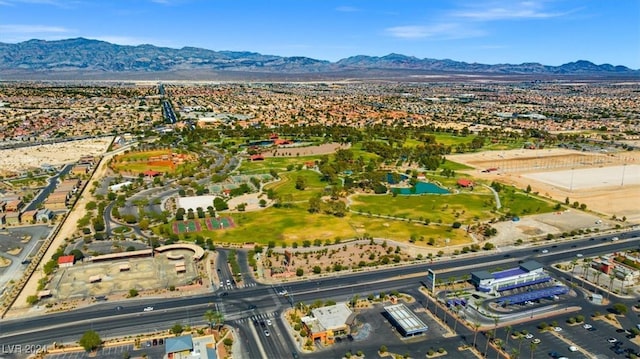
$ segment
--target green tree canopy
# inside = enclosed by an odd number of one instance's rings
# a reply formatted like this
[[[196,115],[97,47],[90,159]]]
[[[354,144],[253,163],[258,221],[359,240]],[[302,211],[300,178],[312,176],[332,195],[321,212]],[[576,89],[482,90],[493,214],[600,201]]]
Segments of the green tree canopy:
[[[79,341],[80,346],[81,346],[88,352],[95,350],[101,345],[102,341],[98,333],[92,330],[90,330],[85,332],[82,336]]]

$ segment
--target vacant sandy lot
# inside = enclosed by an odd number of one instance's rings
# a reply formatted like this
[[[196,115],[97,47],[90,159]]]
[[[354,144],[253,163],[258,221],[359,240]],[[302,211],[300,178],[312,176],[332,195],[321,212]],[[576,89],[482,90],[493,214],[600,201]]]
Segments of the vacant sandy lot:
[[[614,154],[588,153],[563,149],[493,151],[447,156],[451,160],[476,168],[466,172],[478,178],[509,184],[523,189],[530,185],[533,191],[562,202],[568,197],[572,203],[576,201],[586,204],[589,209],[609,217],[614,215],[618,218],[626,217],[629,222],[640,223],[640,212],[637,207],[640,200],[640,152],[622,152]],[[490,168],[496,168],[493,172],[481,172]]]
[[[325,154],[330,154],[334,153],[339,149],[346,149],[350,147],[350,144],[328,143],[315,146],[297,147],[283,147],[276,149],[263,152],[262,155],[265,157],[288,157],[307,156]]]
[[[39,168],[45,164],[56,166],[78,161],[83,156],[96,156],[104,154],[107,150],[114,137],[102,137],[102,138],[82,140],[20,148],[16,149],[8,149],[0,150],[0,174],[5,173],[18,173],[30,169]]]

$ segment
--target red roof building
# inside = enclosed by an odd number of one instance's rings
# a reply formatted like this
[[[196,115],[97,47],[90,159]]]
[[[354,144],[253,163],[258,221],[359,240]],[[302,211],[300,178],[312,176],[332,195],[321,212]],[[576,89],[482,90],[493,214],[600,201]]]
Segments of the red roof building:
[[[62,256],[58,258],[58,263],[59,267],[69,267],[74,265],[75,259],[74,255],[65,255],[67,256]]]
[[[144,176],[151,177],[155,177],[162,174],[162,173],[157,171],[151,170],[147,170],[143,172]]]
[[[461,187],[473,187],[473,181],[466,179],[460,179],[457,181],[457,185]]]
[[[253,155],[250,157],[251,161],[264,160],[264,157],[262,155],[256,154],[257,155]]]

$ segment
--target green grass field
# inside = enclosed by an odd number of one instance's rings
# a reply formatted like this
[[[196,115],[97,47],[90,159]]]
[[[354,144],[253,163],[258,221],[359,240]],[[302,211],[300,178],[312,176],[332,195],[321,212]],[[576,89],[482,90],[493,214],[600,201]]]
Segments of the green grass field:
[[[266,244],[270,241],[290,245],[295,242],[299,244],[305,240],[313,241],[317,239],[333,242],[337,238],[344,240],[360,236],[368,235],[377,238],[386,238],[394,240],[408,242],[412,237],[416,239],[415,245],[426,246],[429,238],[434,238],[437,246],[445,246],[445,237],[450,239],[450,245],[470,242],[463,229],[453,229],[449,226],[440,226],[433,224],[426,226],[420,223],[377,218],[351,213],[342,218],[324,214],[309,214],[304,206],[298,206],[293,208],[270,208],[258,212],[236,213],[231,215],[237,227],[223,230],[207,230],[205,224],[197,235],[211,238],[216,242],[239,243],[253,242]],[[180,238],[185,238],[184,234],[180,234]]]
[[[320,176],[317,172],[309,170],[299,170],[301,171],[296,171],[280,173],[280,181],[265,186],[266,190],[271,189],[281,196],[286,197],[295,202],[300,201],[307,201],[315,195],[323,191],[327,183],[320,180]],[[306,186],[305,190],[299,190],[295,188],[296,182],[298,176],[305,178]]]

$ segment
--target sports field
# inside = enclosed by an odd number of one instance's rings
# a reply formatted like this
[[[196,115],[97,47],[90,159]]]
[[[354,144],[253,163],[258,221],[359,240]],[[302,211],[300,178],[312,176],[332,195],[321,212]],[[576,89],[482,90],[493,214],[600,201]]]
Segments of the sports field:
[[[202,230],[201,225],[198,221],[193,220],[190,220],[186,221],[177,221],[173,223],[173,229],[174,233],[178,234],[187,233],[199,232]]]
[[[233,222],[232,218],[228,217],[212,218],[210,217],[205,219],[205,223],[207,227],[208,230],[213,230],[231,228],[235,227],[235,223]]]

